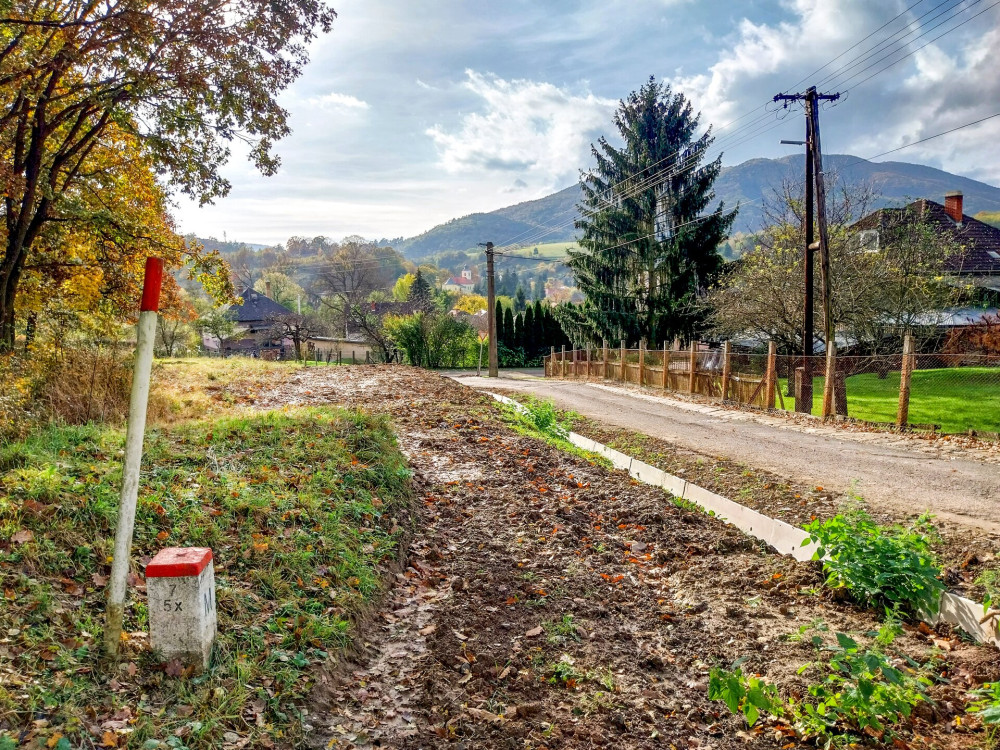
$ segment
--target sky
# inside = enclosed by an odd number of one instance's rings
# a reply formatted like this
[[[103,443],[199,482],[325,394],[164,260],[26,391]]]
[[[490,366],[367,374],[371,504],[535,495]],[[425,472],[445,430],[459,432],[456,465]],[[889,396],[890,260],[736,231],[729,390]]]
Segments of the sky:
[[[278,98],[290,114],[291,135],[276,145],[283,164],[275,176],[261,177],[236,147],[223,173],[233,184],[229,195],[204,208],[178,197],[175,213],[181,232],[253,243],[282,243],[290,236],[393,238],[413,236],[449,219],[537,198],[573,184],[592,163],[591,144],[603,135],[614,141],[613,113],[619,102],[653,75],[690,99],[705,129],[711,125],[724,165],[795,152],[779,140],[804,138],[802,109],[782,110],[769,103],[774,94],[818,84],[820,91],[842,92],[842,99],[821,111],[823,151],[869,157],[1000,112],[1000,0],[491,0],[337,0],[335,29],[311,45],[311,61],[302,76]],[[930,165],[1000,186],[999,117],[884,157]]]

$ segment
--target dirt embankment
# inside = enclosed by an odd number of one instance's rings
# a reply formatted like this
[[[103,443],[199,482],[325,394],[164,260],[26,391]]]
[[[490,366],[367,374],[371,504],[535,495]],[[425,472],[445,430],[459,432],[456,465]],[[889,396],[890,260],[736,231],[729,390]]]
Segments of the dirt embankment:
[[[260,405],[333,402],[389,412],[414,471],[422,506],[407,570],[397,577],[357,659],[324,685],[310,719],[318,747],[620,748],[685,748],[788,747],[788,727],[766,724],[750,731],[721,704],[707,700],[708,668],[746,657],[744,671],[760,673],[786,690],[803,691],[809,677],[795,672],[816,656],[811,646],[784,637],[811,625],[863,636],[878,626],[873,614],[823,593],[817,568],[769,553],[750,538],[701,513],[676,507],[664,493],[510,431],[499,422],[497,406],[487,397],[432,374],[399,366],[305,370],[267,395]],[[902,733],[902,742],[969,748],[983,740],[967,721],[956,722],[968,686],[1000,675],[995,652],[972,647],[952,635],[908,628],[893,647],[951,677],[951,684],[934,686],[935,707],[925,707]]]

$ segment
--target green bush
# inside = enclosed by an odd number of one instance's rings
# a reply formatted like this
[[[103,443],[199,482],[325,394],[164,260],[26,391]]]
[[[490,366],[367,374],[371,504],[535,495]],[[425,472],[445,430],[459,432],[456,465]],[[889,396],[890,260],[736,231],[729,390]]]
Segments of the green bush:
[[[941,571],[930,550],[931,536],[934,532],[928,518],[923,516],[911,528],[878,526],[863,510],[856,510],[846,515],[839,515],[825,521],[814,521],[804,527],[810,535],[804,543],[814,542],[818,547],[813,559],[822,560],[827,586],[847,588],[859,602],[871,606],[888,606],[915,614],[933,615],[938,611],[941,593],[946,588],[939,578]]]

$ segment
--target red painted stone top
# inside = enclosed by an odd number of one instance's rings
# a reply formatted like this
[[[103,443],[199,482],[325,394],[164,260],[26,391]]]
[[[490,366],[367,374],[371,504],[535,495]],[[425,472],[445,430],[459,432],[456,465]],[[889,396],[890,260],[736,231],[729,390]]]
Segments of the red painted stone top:
[[[163,549],[156,554],[146,567],[145,574],[146,578],[157,577],[177,577],[198,576],[213,559],[212,549],[208,548],[195,547],[185,548],[172,547]]]

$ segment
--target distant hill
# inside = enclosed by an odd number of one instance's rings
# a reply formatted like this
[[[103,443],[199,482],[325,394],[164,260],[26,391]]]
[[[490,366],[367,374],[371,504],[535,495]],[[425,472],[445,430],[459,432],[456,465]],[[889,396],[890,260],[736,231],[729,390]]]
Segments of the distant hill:
[[[476,213],[439,225],[416,237],[397,243],[396,248],[410,258],[422,258],[445,251],[469,249],[488,239],[496,244],[565,242],[577,237],[573,224],[578,215],[575,207],[580,197],[579,186],[572,186],[540,199],[525,202],[486,213]],[[825,155],[824,168],[828,175],[839,177],[844,183],[872,182],[881,197],[873,208],[901,204],[911,199],[926,198],[943,202],[945,191],[960,190],[964,193],[964,211],[970,215],[983,211],[1000,212],[1000,188],[931,167],[903,162],[869,162],[850,155]],[[786,180],[802,181],[804,174],[804,154],[799,154],[776,159],[754,159],[723,169],[716,183],[716,201],[723,200],[729,209],[740,203],[741,209],[733,229],[734,233],[758,231],[763,221],[762,201]]]

